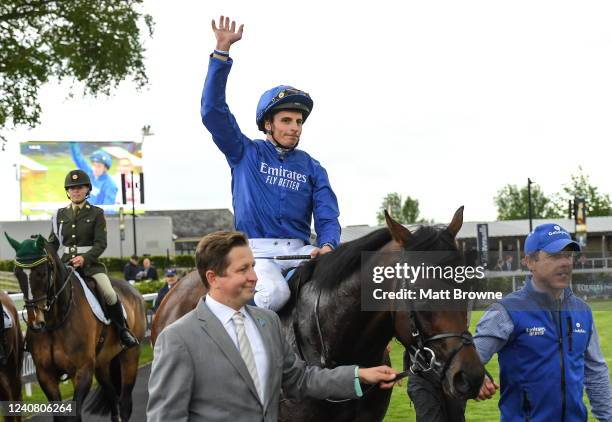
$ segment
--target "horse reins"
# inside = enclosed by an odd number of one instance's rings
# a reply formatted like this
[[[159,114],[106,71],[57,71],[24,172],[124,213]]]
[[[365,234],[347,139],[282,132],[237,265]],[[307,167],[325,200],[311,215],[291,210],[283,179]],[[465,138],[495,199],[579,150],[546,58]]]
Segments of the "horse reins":
[[[75,268],[70,266],[70,270],[60,288],[55,294],[51,295],[51,289],[54,284],[50,281],[55,273],[53,266],[48,263],[48,256],[33,264],[27,265],[16,263],[17,267],[27,268],[31,268],[44,262],[47,264],[47,294],[34,299],[24,299],[24,307],[27,311],[28,308],[37,308],[36,304],[46,299],[45,307],[41,310],[45,313],[50,312],[61,294],[70,282],[70,296],[68,303],[68,308],[58,323],[51,326],[45,326],[41,328],[36,328],[28,324],[23,314],[22,317],[28,328],[34,332],[50,332],[62,326],[66,321],[72,308],[74,292],[72,283],[70,281],[71,277],[75,270]]]

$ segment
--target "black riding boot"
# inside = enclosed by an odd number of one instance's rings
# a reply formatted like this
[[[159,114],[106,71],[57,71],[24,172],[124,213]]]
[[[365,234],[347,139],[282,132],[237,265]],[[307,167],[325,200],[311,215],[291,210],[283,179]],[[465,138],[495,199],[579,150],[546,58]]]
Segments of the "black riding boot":
[[[109,315],[111,320],[113,324],[116,328],[119,335],[120,341],[125,348],[130,348],[138,345],[139,343],[138,339],[131,333],[127,327],[127,324],[123,315],[121,304],[119,300],[113,305],[108,305]]]

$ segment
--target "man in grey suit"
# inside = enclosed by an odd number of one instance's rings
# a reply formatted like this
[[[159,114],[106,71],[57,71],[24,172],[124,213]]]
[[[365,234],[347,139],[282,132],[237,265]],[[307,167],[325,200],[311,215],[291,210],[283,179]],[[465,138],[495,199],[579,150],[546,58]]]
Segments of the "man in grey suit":
[[[209,292],[200,301],[195,309],[162,331],[156,342],[149,386],[149,398],[147,416],[149,422],[184,421],[232,422],[277,421],[281,387],[286,396],[299,399],[305,396],[316,398],[357,398],[362,395],[359,382],[373,384],[380,383],[380,388],[392,388],[397,371],[389,367],[360,368],[356,366],[342,366],[332,369],[310,367],[295,354],[281,332],[280,320],[274,312],[246,305],[253,299],[257,277],[254,271],[255,260],[245,236],[238,232],[217,232],[205,236],[198,245],[196,252],[196,266]]]

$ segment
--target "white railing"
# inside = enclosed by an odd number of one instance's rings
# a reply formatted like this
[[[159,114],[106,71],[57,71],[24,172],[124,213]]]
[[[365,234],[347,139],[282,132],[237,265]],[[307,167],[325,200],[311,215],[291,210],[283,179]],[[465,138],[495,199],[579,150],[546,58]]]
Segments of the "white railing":
[[[142,295],[144,300],[147,301],[154,301],[157,296],[157,293],[148,293]],[[9,297],[14,301],[23,300],[23,293],[20,293],[16,294],[10,294]],[[18,311],[19,317],[22,318],[26,311],[24,310],[20,310],[22,311]]]

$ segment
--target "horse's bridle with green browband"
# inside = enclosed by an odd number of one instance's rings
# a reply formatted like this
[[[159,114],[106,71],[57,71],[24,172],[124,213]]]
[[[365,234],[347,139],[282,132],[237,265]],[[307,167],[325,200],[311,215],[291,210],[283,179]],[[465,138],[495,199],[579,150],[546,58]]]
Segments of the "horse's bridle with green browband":
[[[70,298],[68,302],[68,308],[58,323],[51,326],[45,326],[41,328],[37,328],[30,326],[22,313],[22,318],[30,331],[37,332],[50,332],[62,326],[67,319],[72,307],[73,297],[72,285],[70,279],[75,269],[71,267],[69,272],[59,290],[53,295],[51,289],[53,285],[52,280],[55,272],[53,267],[49,262],[49,257],[46,255],[31,263],[25,263],[15,260],[15,267],[23,269],[30,269],[43,264],[47,264],[47,294],[31,299],[24,297],[24,309],[38,308],[37,304],[42,301],[46,301],[44,308],[41,309],[45,314],[49,313],[57,302],[57,300],[69,283],[71,287],[70,292]],[[21,286],[25,293],[24,286]],[[31,280],[27,280],[28,285]]]

